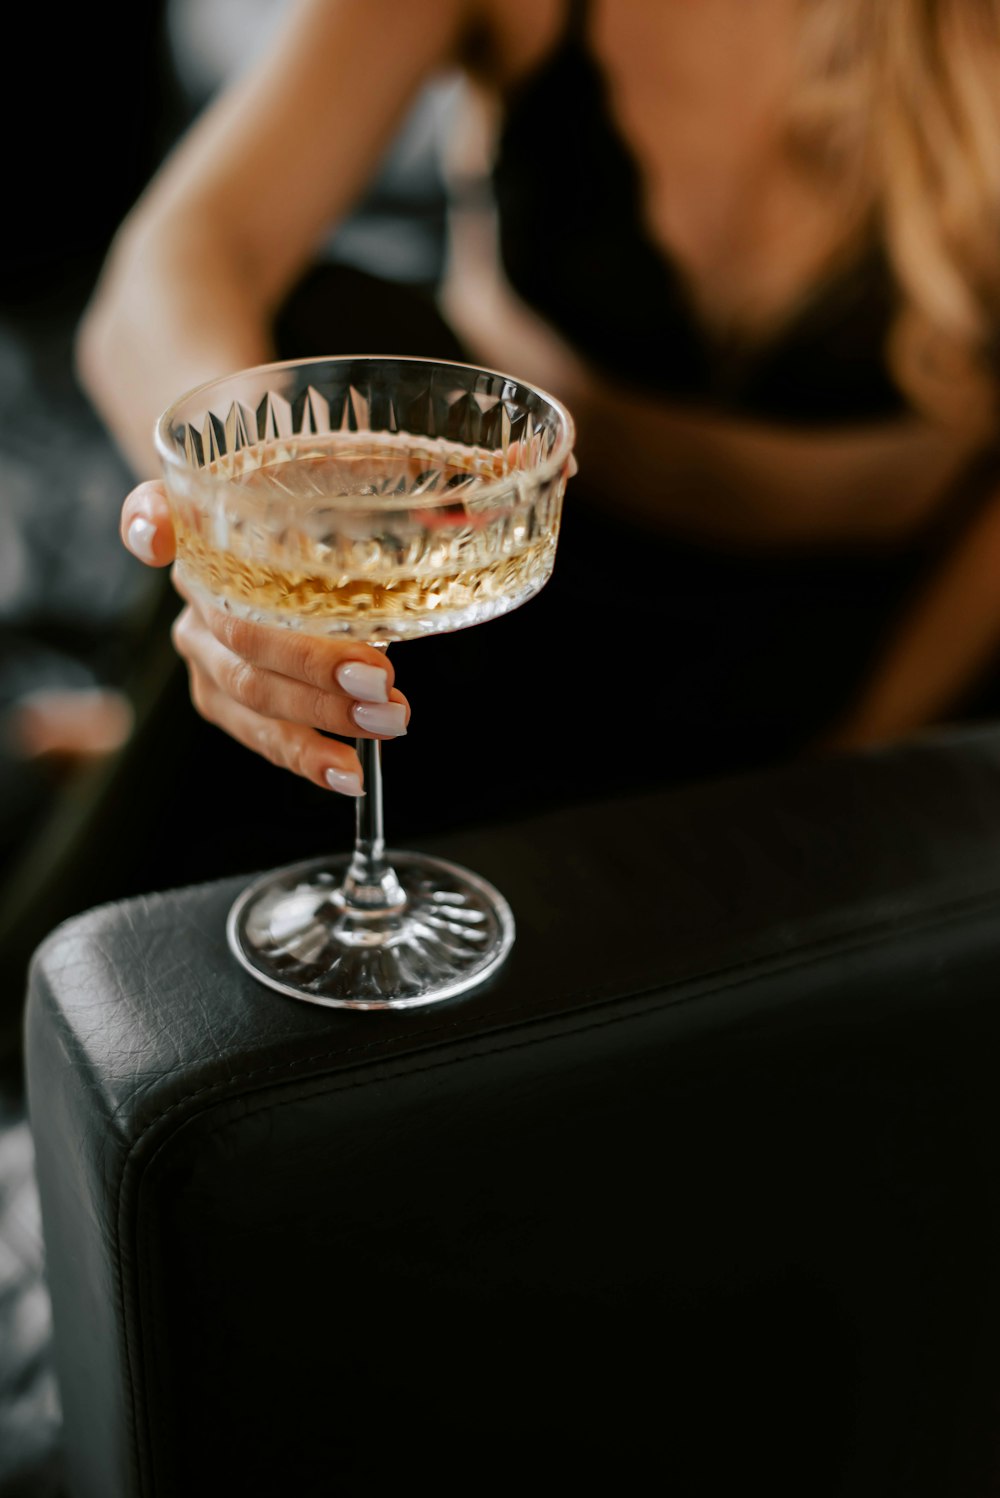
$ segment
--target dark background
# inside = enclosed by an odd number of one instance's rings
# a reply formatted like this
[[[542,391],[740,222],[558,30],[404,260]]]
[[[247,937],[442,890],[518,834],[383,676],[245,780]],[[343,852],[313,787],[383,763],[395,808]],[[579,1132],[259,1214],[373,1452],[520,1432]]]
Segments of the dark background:
[[[204,57],[179,67],[177,15],[187,7],[188,28],[227,6],[176,0],[171,17],[163,0],[112,1],[99,7],[19,4],[3,12],[5,77],[0,99],[4,210],[0,250],[0,1498],[54,1498],[61,1493],[58,1399],[49,1361],[50,1325],[31,1138],[24,1111],[21,1074],[21,1018],[27,964],[34,947],[58,921],[101,900],[268,862],[273,850],[254,844],[252,814],[239,817],[244,841],[224,837],[204,822],[182,859],[176,835],[172,859],[160,841],[176,831],[179,801],[198,822],[197,795],[209,809],[235,760],[230,745],[196,719],[167,640],[168,622],[179,606],[164,577],[141,567],[117,540],[120,503],[134,480],[76,382],[73,335],[116,229],[170,146],[209,96],[212,85]],[[382,253],[381,274],[432,286],[440,263],[444,209],[435,162],[421,126],[390,162],[360,210],[331,242],[330,256],[366,262]],[[121,752],[92,764],[24,759],[11,728],[16,704],[37,689],[97,686],[123,691],[135,710],[136,732]],[[332,796],[302,786],[285,833],[296,854],[313,851],[300,838],[344,842],[350,836],[349,805],[331,815]],[[280,12],[284,0],[237,0],[233,59],[254,21]],[[231,805],[249,804],[271,793],[265,767],[244,763],[245,788],[230,788]]]
[[[1,100],[8,230],[0,239],[0,986],[0,1025],[7,1050],[16,1047],[25,964],[35,945],[57,921],[100,900],[253,867],[313,849],[325,823],[332,842],[350,836],[349,807],[331,813],[329,794],[281,784],[196,719],[166,635],[179,605],[163,576],[143,569],[119,544],[120,503],[135,477],[115,449],[74,377],[73,336],[115,231],[169,148],[230,71],[242,66],[284,8],[285,0],[143,0],[95,8],[20,7],[5,19],[9,76]],[[328,262],[360,265],[423,296],[432,290],[440,271],[444,234],[444,201],[428,110],[419,106],[365,200],[329,237]],[[112,759],[80,765],[54,759],[26,760],[11,730],[15,706],[33,690],[97,685],[123,691],[137,715],[133,741]],[[324,352],[322,322],[336,311],[308,277],[285,320],[292,353]],[[277,846],[254,839],[252,811],[224,830],[208,825],[227,779],[230,805],[288,804],[272,821],[284,830]],[[190,839],[176,836],[181,819],[194,830]]]

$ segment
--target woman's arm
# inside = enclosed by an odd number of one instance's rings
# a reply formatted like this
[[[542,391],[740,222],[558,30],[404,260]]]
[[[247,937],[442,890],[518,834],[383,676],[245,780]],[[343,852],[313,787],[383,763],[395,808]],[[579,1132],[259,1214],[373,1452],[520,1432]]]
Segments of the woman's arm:
[[[138,472],[156,468],[150,430],[161,409],[195,383],[271,358],[270,324],[273,312],[331,224],[358,197],[421,83],[458,53],[466,29],[468,0],[297,0],[282,35],[262,63],[211,107],[158,174],[120,232],[78,336],[78,357],[83,383]],[[173,629],[175,642],[188,666],[194,703],[206,718],[277,764],[350,797],[362,793],[360,765],[353,748],[317,732],[384,738],[403,734],[410,711],[384,655],[363,644],[316,639],[231,619],[187,602]],[[125,543],[145,562],[162,567],[172,562],[174,540],[162,485],[145,483],[125,501],[122,524]]]
[[[160,410],[185,390],[205,379],[272,358],[269,320],[330,226],[358,198],[421,83],[456,56],[466,31],[471,0],[298,0],[281,34],[262,61],[208,110],[162,168],[120,231],[77,339],[82,381],[129,460],[140,474],[154,469],[151,426]]]
[[[849,749],[894,740],[942,719],[983,676],[1000,651],[1000,491],[999,487],[965,531],[926,589],[899,624],[860,701],[828,741],[829,747]]]

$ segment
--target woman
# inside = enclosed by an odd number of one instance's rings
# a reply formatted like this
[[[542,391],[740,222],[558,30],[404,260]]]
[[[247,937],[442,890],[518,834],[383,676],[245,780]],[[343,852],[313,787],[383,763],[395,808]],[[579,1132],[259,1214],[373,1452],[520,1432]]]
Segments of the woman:
[[[530,607],[513,651],[514,697],[467,663],[506,746],[531,725],[584,742],[567,760],[571,791],[734,767],[821,744],[850,747],[896,739],[970,704],[987,680],[1000,636],[1000,471],[995,462],[995,348],[1000,321],[1000,5],[994,0],[826,0],[589,0],[300,0],[267,60],[212,108],[169,161],[122,229],[80,335],[83,380],[137,469],[151,469],[150,423],[171,398],[201,380],[273,357],[273,317],[329,227],[359,195],[414,92],[441,66],[462,65],[494,115],[500,256],[460,211],[443,306],[470,360],[513,371],[561,395],[578,419],[582,478],[574,482],[551,600]],[[188,601],[174,631],[199,712],[244,744],[312,781],[354,796],[362,789],[354,750],[314,731],[391,737],[403,733],[410,709],[380,654],[353,643],[312,640],[198,610]],[[161,486],[148,482],[130,494],[122,513],[125,544],[152,566],[170,563],[174,546]],[[616,755],[612,733],[636,732],[639,757]],[[521,784],[539,778],[519,750]]]

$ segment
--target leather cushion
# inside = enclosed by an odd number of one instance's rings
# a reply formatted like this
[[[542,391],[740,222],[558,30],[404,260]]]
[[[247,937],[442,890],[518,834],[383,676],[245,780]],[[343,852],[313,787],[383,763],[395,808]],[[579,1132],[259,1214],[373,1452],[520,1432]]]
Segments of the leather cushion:
[[[557,814],[475,835],[448,837],[434,849],[487,875],[512,899],[519,934],[513,957],[492,985],[446,1007],[397,1015],[332,1013],[281,999],[238,970],[224,946],[224,917],[238,880],[94,910],[53,934],[34,964],[27,1057],[74,1494],[247,1492],[377,1491],[421,1475],[455,1490],[537,1480],[658,1481],[700,1494],[766,1481],[770,1493],[966,1495],[991,1459],[998,1323],[995,1169],[1000,776],[1000,734],[992,731]]]

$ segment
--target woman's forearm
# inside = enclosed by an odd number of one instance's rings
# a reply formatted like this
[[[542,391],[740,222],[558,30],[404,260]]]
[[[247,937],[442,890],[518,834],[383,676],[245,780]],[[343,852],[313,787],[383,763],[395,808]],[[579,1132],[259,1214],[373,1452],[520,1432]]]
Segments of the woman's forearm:
[[[829,741],[831,747],[849,748],[892,741],[945,718],[987,673],[1000,654],[1000,492],[998,488],[969,525],[926,588],[899,623],[860,700]]]
[[[178,223],[139,222],[126,225],[112,253],[77,337],[77,361],[82,383],[137,475],[157,471],[151,428],[159,412],[180,393],[209,378],[272,358],[268,316],[261,302],[243,282],[236,261],[208,231]]]
[[[338,218],[357,200],[415,95],[436,69],[454,59],[470,20],[467,0],[294,0],[275,39],[255,68],[213,102],[157,174],[119,236],[79,336],[78,359],[83,382],[137,471],[151,471],[150,426],[161,408],[192,384],[268,358],[270,315]]]

